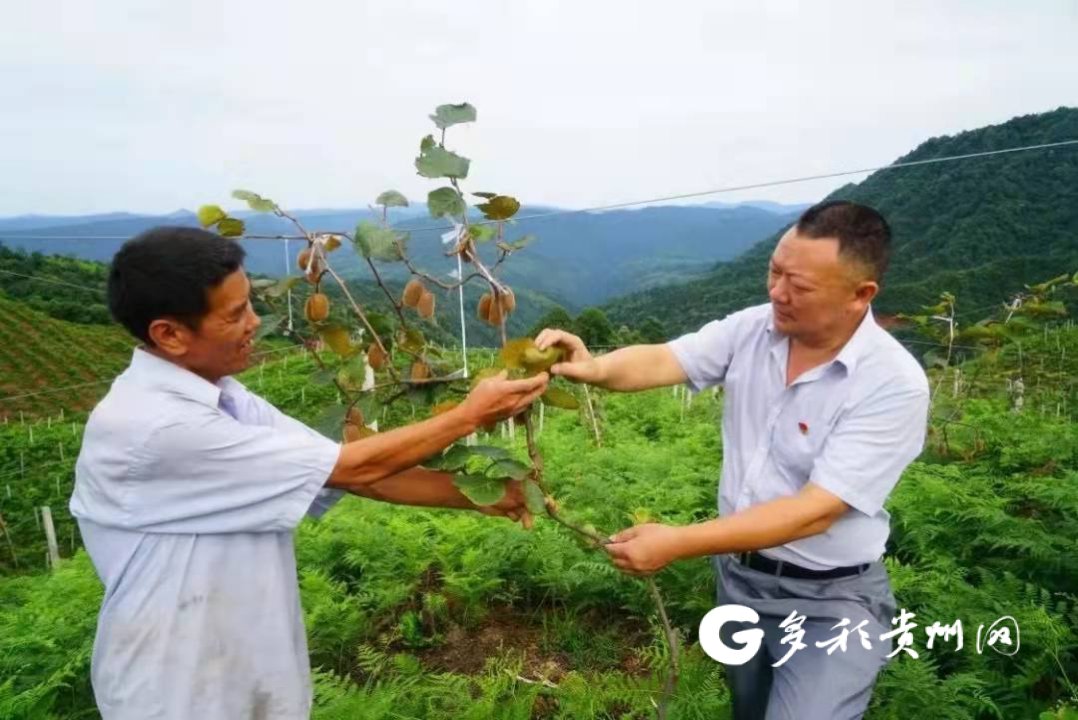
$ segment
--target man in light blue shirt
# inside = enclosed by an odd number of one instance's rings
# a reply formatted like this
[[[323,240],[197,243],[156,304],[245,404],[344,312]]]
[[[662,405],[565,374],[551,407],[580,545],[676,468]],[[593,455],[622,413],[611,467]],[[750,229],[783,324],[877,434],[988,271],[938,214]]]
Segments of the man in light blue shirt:
[[[309,716],[311,701],[308,655],[297,581],[292,531],[305,515],[319,516],[346,492],[390,502],[471,509],[528,521],[519,485],[497,506],[477,508],[452,485],[452,475],[423,469],[419,464],[480,426],[521,412],[546,388],[547,376],[509,382],[504,375],[481,382],[457,408],[428,420],[349,443],[334,442],[285,415],[230,376],[246,368],[258,320],[249,301],[250,284],[242,268],[244,249],[234,241],[194,228],[165,227],[153,229],[125,244],[113,259],[108,284],[110,311],[142,344],[87,421],[70,508],[79,523],[86,548],[105,587],[92,658],[92,682],[99,711],[105,720],[293,720]]]
[[[536,338],[540,349],[559,344],[569,352],[569,360],[550,369],[555,374],[615,390],[632,391],[684,383],[696,391],[722,384],[725,394],[722,426],[723,456],[717,519],[684,527],[649,523],[616,534],[607,548],[616,566],[632,574],[651,574],[677,559],[712,555],[718,572],[718,603],[743,605],[757,612],[765,636],[758,653],[746,664],[727,666],[736,720],[830,720],[862,717],[876,677],[891,653],[890,632],[895,603],[881,559],[889,532],[889,515],[883,505],[906,467],[923,450],[929,403],[928,379],[917,361],[874,320],[870,304],[878,292],[888,262],[891,231],[877,211],[847,201],[812,206],[782,237],[770,259],[768,286],[771,303],[744,309],[666,344],[631,347],[593,358],[578,337],[547,329]],[[844,630],[851,631],[847,650],[838,653],[826,643]],[[734,649],[742,644],[731,639],[740,623],[725,624],[723,644]]]

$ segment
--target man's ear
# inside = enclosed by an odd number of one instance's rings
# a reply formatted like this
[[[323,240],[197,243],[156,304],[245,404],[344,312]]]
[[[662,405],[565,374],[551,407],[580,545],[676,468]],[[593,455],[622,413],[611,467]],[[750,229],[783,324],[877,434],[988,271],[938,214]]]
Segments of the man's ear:
[[[855,296],[866,305],[875,298],[879,291],[879,286],[877,282],[873,280],[861,281],[855,291]]]
[[[191,340],[192,331],[186,325],[172,318],[160,318],[152,321],[148,329],[148,335],[157,349],[173,357],[179,357],[186,354]]]

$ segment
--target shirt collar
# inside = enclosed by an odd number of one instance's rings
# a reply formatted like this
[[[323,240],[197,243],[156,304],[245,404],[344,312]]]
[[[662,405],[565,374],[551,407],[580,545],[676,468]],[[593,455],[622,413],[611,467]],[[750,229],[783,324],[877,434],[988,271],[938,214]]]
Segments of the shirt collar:
[[[236,381],[229,377],[222,378],[215,384],[176,364],[152,354],[141,347],[136,347],[133,353],[130,368],[145,384],[169,390],[214,408],[218,407],[222,391],[228,391]]]
[[[841,362],[848,372],[853,371],[858,361],[871,346],[874,333],[879,326],[876,322],[870,305],[854,333],[835,357],[834,361]],[[776,342],[786,337],[782,332],[776,332],[774,324],[774,315],[773,310],[768,315],[766,330],[771,336],[772,342]]]

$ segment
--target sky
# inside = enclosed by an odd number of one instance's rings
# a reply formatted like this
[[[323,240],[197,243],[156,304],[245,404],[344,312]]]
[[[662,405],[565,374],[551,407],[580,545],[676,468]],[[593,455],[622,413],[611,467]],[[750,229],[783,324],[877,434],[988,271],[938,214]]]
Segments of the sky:
[[[163,213],[213,202],[232,208],[231,189],[250,188],[290,208],[362,207],[388,187],[421,201],[438,183],[416,176],[412,162],[422,137],[434,129],[427,116],[437,104],[467,101],[478,107],[478,123],[450,129],[446,145],[473,160],[466,189],[514,194],[525,203],[579,208],[889,163],[926,139],[1067,105],[1078,106],[1078,0],[907,2],[776,2],[546,0],[423,2],[164,0],[47,0],[7,4],[0,16],[0,216],[120,211]],[[721,195],[699,200],[805,202],[817,200],[846,179]]]

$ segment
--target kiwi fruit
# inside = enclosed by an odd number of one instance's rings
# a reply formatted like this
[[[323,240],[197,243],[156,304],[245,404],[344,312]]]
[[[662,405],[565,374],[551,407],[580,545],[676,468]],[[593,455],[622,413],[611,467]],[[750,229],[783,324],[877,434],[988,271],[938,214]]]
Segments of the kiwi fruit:
[[[401,301],[404,306],[412,308],[416,308],[422,299],[427,293],[425,286],[417,278],[412,278],[406,285],[403,291]]]
[[[494,327],[500,327],[505,315],[502,305],[500,301],[491,301],[487,322]]]
[[[429,366],[423,361],[415,361],[410,368],[410,379],[414,382],[423,382],[427,380],[431,377],[431,371]]]
[[[327,295],[320,293],[315,293],[308,297],[305,307],[305,314],[308,320],[312,322],[320,322],[326,320],[329,315],[329,300]]]
[[[491,307],[493,300],[493,296],[489,293],[485,293],[480,298],[477,309],[477,316],[484,322],[490,323],[489,317]]]
[[[349,422],[344,424],[342,433],[344,442],[353,442],[362,439],[363,435],[359,425]]]
[[[297,258],[297,266],[302,272],[306,272],[312,256],[312,249],[308,247],[300,252]]]
[[[377,343],[372,343],[369,347],[367,353],[367,361],[371,368],[376,371],[381,370],[385,365],[388,358],[386,354]]]
[[[319,257],[315,255],[312,262],[312,248],[307,248],[300,252],[297,258],[297,264],[300,270],[304,272],[308,281],[313,284],[318,282],[324,270],[323,265]],[[308,263],[311,263],[310,270],[308,271]]]
[[[433,318],[435,306],[435,299],[434,294],[428,291],[424,291],[424,293],[420,299],[416,306],[417,313],[424,319],[428,319]]]
[[[506,292],[499,295],[498,298],[502,311],[503,316],[507,316],[515,310],[516,304],[515,295],[510,288],[506,288]]]

